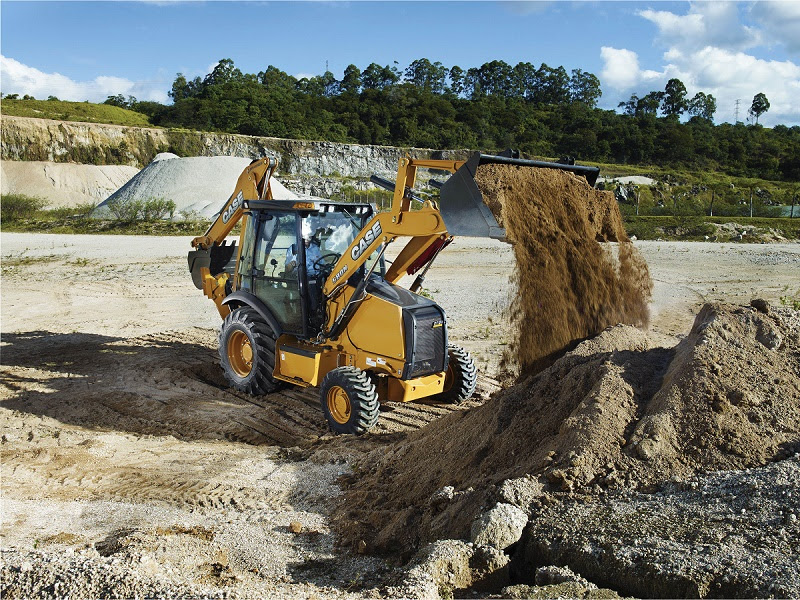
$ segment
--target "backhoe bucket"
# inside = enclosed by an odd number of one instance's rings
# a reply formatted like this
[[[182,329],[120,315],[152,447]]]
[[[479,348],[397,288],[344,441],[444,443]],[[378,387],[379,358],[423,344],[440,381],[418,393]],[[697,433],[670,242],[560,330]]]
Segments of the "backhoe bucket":
[[[506,164],[526,167],[549,168],[570,171],[585,177],[590,186],[594,186],[599,173],[599,168],[593,167],[538,161],[475,153],[441,186],[439,208],[442,217],[449,233],[455,236],[486,237],[505,241],[506,237],[505,229],[499,226],[493,214],[483,200],[483,196],[475,181],[475,177],[478,167],[485,164]]]

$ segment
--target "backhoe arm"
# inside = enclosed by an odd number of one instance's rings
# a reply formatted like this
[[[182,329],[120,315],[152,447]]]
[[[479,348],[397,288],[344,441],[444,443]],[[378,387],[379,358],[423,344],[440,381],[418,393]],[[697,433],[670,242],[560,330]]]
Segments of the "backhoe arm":
[[[269,180],[277,166],[277,159],[268,157],[253,161],[242,173],[238,179],[235,189],[215,221],[211,225],[203,236],[196,237],[192,241],[192,246],[196,248],[208,249],[217,244],[221,244],[242,217],[244,200],[272,200],[272,193]]]
[[[226,295],[226,286],[229,275],[222,271],[231,258],[236,247],[235,245],[225,245],[225,239],[239,221],[244,218],[244,200],[272,200],[270,179],[277,165],[277,160],[273,158],[263,158],[254,161],[244,170],[238,179],[235,189],[218,216],[210,226],[203,236],[198,236],[191,241],[195,251],[189,252],[188,258],[189,266],[195,286],[202,290],[206,296],[214,301],[221,316],[225,317],[231,310],[222,303]]]
[[[411,237],[406,247],[401,251],[386,275],[387,281],[395,282],[405,275],[408,267],[438,239],[448,237],[448,233],[441,215],[435,204],[430,201],[423,201],[422,208],[411,210],[412,192],[415,181],[417,168],[431,168],[454,172],[462,165],[464,161],[440,160],[419,160],[406,157],[400,159],[391,210],[377,215],[366,225],[337,262],[323,287],[323,292],[328,298],[355,272],[359,269],[382,243],[388,243],[399,237]]]

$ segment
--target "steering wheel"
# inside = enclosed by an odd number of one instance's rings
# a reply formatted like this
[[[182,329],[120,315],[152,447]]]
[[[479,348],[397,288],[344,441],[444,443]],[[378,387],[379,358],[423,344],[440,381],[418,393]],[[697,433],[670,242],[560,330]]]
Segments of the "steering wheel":
[[[341,255],[333,252],[323,254],[317,259],[312,262],[312,267],[321,274],[325,272],[330,272],[334,264],[337,262]]]

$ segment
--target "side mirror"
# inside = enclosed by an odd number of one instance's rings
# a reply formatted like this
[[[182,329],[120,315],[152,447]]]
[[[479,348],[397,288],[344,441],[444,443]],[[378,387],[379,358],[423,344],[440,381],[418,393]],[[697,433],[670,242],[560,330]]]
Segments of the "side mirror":
[[[276,266],[278,265],[278,261],[274,258],[273,257],[270,261],[270,265],[272,266]]]

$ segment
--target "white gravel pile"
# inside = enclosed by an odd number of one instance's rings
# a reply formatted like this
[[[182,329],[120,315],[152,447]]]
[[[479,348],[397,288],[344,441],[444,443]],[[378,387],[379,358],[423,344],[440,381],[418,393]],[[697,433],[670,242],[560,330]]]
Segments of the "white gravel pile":
[[[232,193],[239,177],[252,160],[245,158],[225,156],[180,158],[170,153],[162,153],[157,155],[151,163],[99,205],[92,215],[98,218],[107,218],[111,215],[107,206],[110,201],[146,201],[152,199],[162,199],[174,201],[176,207],[174,218],[211,218],[215,216]],[[274,199],[293,199],[298,196],[287,189],[272,177],[271,183]]]

